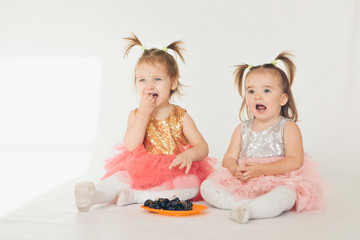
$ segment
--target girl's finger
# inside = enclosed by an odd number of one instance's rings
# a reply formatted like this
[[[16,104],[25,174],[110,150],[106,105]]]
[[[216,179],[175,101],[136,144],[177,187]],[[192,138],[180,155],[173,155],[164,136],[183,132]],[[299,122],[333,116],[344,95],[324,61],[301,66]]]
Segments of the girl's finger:
[[[190,172],[191,164],[188,164],[186,168],[185,174],[188,174],[189,170]]]
[[[185,167],[186,165],[186,163],[184,162],[180,165],[179,169],[181,169]]]
[[[239,166],[238,170],[242,172],[246,171],[247,169],[247,167],[243,166]]]
[[[170,169],[173,167],[175,167],[179,165],[181,163],[177,161],[179,160],[176,159],[174,160],[173,161],[170,165],[169,168]]]
[[[239,180],[244,183],[248,182],[247,181],[247,179],[240,178]]]

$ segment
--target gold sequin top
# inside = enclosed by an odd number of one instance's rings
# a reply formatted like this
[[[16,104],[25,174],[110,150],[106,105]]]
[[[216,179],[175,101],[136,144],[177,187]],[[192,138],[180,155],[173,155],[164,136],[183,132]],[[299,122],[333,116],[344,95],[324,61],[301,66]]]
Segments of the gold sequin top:
[[[177,154],[181,153],[181,148],[185,148],[188,143],[189,143],[185,136],[183,132],[183,120],[186,110],[176,105],[173,105],[173,108],[167,118],[161,120],[157,120],[150,116],[143,144],[147,152],[154,154],[161,154],[168,155]]]

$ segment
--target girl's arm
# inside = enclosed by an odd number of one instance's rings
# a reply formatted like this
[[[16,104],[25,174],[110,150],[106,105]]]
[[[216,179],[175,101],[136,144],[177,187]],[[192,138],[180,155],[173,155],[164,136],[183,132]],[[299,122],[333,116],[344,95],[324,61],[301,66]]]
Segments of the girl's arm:
[[[226,168],[236,177],[240,176],[241,172],[239,170],[238,160],[240,151],[241,151],[241,123],[240,125],[236,127],[232,136],[231,141],[223,160],[222,165],[222,166]]]
[[[143,94],[141,98],[137,114],[135,114],[135,109],[130,113],[128,119],[127,127],[124,138],[124,144],[127,149],[131,152],[135,150],[143,143],[145,136],[146,130],[150,115],[155,107],[156,102],[151,94]]]
[[[191,167],[192,162],[201,160],[207,157],[209,150],[208,145],[199,131],[191,117],[185,112],[184,116],[183,125],[183,131],[186,138],[192,146],[192,148],[188,149],[177,156],[174,160],[170,165],[169,168],[175,167],[179,165],[179,169],[186,167],[185,173],[188,173]]]
[[[124,137],[124,144],[127,149],[131,152],[135,150],[143,143],[145,135],[147,125],[149,117],[149,114],[140,111],[139,110],[135,116],[135,110],[134,110],[132,111],[131,111],[128,117],[127,128]]]
[[[285,153],[285,157],[277,161],[269,163],[264,164],[248,163],[247,167],[241,169],[246,172],[242,175],[248,179],[253,177],[257,177],[261,175],[273,175],[284,174],[292,171],[297,170],[302,167],[303,163],[304,154],[302,138],[300,130],[298,126],[293,121],[288,121],[284,128],[284,137]]]

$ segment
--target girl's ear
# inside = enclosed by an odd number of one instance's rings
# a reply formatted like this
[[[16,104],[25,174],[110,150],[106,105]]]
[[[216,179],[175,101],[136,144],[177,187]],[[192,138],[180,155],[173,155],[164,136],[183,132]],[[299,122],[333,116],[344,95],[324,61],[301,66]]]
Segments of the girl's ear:
[[[280,102],[281,106],[284,106],[288,101],[288,96],[285,92],[284,94],[282,94]]]
[[[172,79],[171,90],[175,90],[177,88],[178,84],[178,79],[179,78],[175,77]]]

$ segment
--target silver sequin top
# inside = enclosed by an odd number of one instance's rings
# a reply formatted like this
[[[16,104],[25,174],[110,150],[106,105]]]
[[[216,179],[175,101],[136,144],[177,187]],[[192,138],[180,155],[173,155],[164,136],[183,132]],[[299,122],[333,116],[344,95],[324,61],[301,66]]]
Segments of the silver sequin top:
[[[259,158],[281,156],[285,156],[285,151],[283,135],[283,129],[287,121],[291,120],[282,116],[275,124],[268,128],[263,131],[256,132],[252,130],[253,120],[248,120],[242,123],[241,129],[242,141],[241,151],[239,156],[241,159],[250,158]]]

